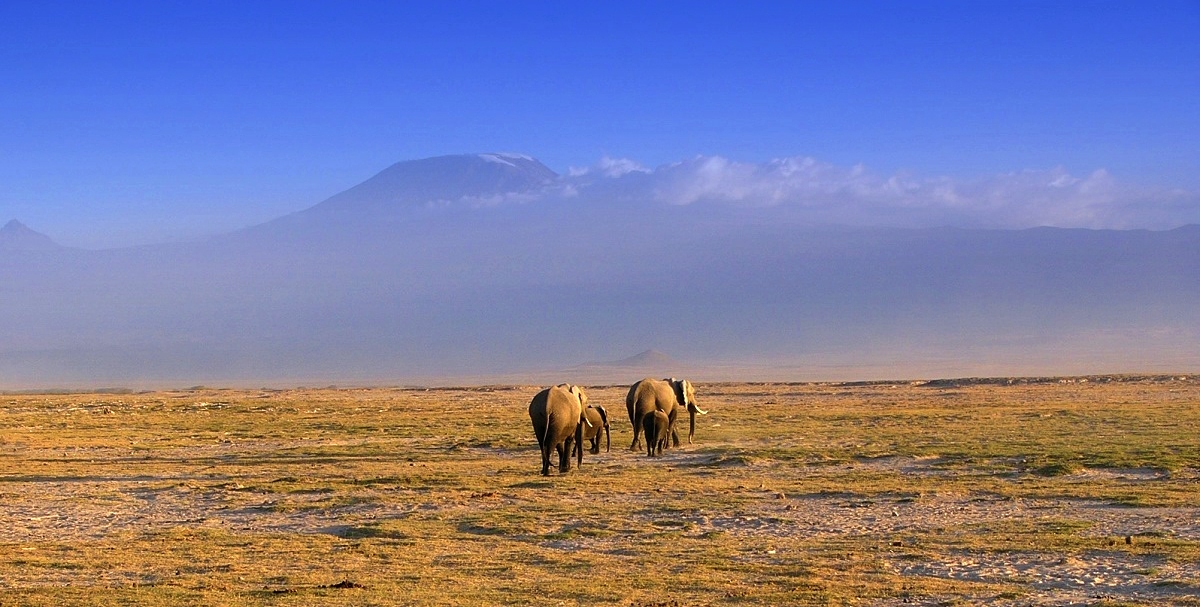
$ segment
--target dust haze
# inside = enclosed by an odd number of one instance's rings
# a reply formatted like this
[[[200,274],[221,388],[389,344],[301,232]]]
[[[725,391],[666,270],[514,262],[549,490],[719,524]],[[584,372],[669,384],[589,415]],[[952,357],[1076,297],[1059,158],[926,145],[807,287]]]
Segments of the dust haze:
[[[852,379],[1195,370],[1200,351],[1200,226],[1160,224],[1158,230],[1090,229],[1129,223],[1105,176],[1042,175],[1077,194],[1024,209],[1050,216],[1090,211],[1079,227],[1015,228],[995,213],[963,210],[970,187],[939,191],[942,201],[905,214],[916,200],[936,200],[933,182],[897,188],[886,180],[814,165],[749,167],[706,159],[652,170],[615,160],[560,176],[526,155],[483,154],[398,163],[366,182],[290,216],[199,242],[90,251],[59,246],[50,238],[14,221],[0,230],[0,332],[0,388],[220,384],[431,383],[560,377],[571,368],[604,382],[669,367],[699,379]],[[1194,201],[1176,198],[1174,220],[1191,218]],[[627,358],[646,349],[664,353],[649,363]],[[1079,199],[1103,186],[1111,190],[1100,202]],[[685,169],[708,180],[680,178]],[[795,180],[804,171],[825,176]]]

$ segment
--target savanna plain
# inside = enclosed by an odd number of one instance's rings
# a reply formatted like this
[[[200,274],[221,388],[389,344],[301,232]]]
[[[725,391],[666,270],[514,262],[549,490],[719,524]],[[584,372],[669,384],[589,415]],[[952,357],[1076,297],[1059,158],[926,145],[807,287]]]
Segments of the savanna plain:
[[[541,386],[335,389],[193,389],[142,393],[3,393],[0,403],[0,605],[623,605],[631,607],[721,605],[1200,605],[1200,380],[1177,375],[841,383],[696,383],[698,403],[710,414],[697,417],[695,444],[685,443],[654,460],[628,447],[632,436],[623,401],[629,385],[586,386],[590,403],[607,407],[612,425],[611,452],[585,453],[582,467],[544,478],[526,405]]]

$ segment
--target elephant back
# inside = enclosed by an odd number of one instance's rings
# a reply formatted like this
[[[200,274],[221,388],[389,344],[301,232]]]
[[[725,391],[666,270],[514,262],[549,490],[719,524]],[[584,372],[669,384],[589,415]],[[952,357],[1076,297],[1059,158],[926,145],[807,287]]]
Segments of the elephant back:
[[[627,396],[627,407],[632,421],[656,409],[669,413],[678,405],[674,390],[669,381],[650,378],[645,378],[632,385]]]
[[[577,420],[582,411],[580,399],[576,394],[571,391],[569,386],[563,385],[559,385],[547,389],[547,406],[553,415],[562,412],[574,416]]]
[[[547,388],[538,392],[531,400],[529,404],[528,410],[530,417],[536,420],[545,418],[547,410],[551,388]]]
[[[580,421],[583,412],[579,398],[566,387],[556,386],[547,390],[545,417],[551,435],[557,436],[572,433]]]

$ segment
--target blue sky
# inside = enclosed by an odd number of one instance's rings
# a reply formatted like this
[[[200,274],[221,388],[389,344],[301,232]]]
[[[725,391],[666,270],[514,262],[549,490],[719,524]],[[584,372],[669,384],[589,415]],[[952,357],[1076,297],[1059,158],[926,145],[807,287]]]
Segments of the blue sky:
[[[532,154],[557,171],[593,165],[603,158],[628,158],[650,168],[703,155],[754,163],[801,155],[847,169],[860,164],[875,172],[969,181],[1029,170],[1064,170],[1083,179],[1101,168],[1122,184],[1200,192],[1200,2],[874,2],[722,3],[378,2],[8,2],[0,3],[0,223],[15,217],[66,244],[97,247],[195,237],[235,228],[310,206],[400,160],[463,152],[514,151]]]

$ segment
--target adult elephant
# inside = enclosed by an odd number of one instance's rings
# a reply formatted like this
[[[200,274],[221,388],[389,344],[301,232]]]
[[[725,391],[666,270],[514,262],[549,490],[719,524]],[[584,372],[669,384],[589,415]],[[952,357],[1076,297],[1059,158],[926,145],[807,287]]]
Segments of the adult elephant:
[[[638,450],[640,446],[639,435],[642,429],[644,416],[656,410],[661,411],[667,415],[669,422],[669,429],[674,445],[679,447],[680,441],[675,426],[680,411],[685,410],[690,414],[690,424],[688,442],[693,443],[696,413],[708,414],[697,406],[693,385],[687,380],[645,378],[632,385],[627,395],[627,409],[633,429],[633,440],[629,450]]]
[[[542,461],[542,475],[549,475],[550,459],[551,451],[556,450],[559,456],[559,471],[564,474],[570,470],[570,459],[573,454],[578,456],[577,464],[582,465],[582,437],[583,427],[588,423],[583,413],[587,398],[581,387],[562,384],[542,390],[534,396],[529,405],[529,413],[540,449]]]
[[[605,452],[609,451],[610,443],[610,426],[606,409],[601,405],[586,405],[583,412],[587,422],[584,427],[582,437],[584,441],[590,443],[589,453],[599,454],[600,434],[603,433],[605,441]]]

